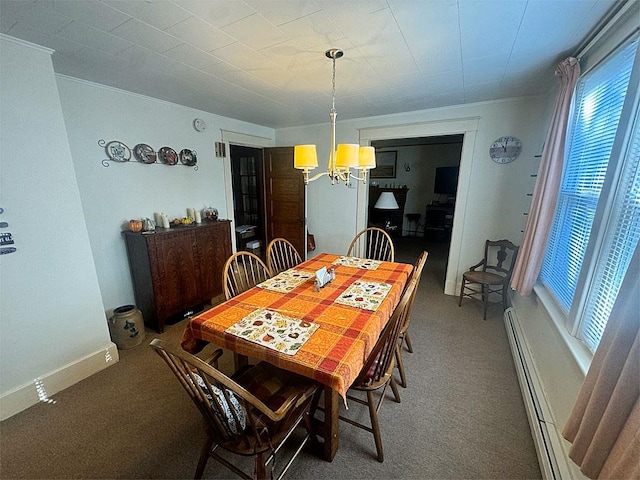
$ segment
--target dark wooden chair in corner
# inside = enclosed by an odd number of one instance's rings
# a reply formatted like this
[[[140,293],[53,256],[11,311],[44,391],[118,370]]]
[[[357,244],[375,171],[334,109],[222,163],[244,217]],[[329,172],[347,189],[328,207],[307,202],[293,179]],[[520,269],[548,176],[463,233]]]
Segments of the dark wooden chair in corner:
[[[395,355],[401,327],[410,308],[410,301],[417,284],[417,279],[412,279],[403,293],[401,299],[392,316],[380,335],[374,347],[363,366],[361,371],[347,392],[347,399],[368,407],[370,421],[370,425],[363,424],[343,415],[338,416],[341,420],[373,434],[376,448],[378,462],[383,462],[384,458],[381,431],[378,418],[378,413],[385,397],[387,387],[391,386],[396,402],[400,403],[400,395],[393,374],[395,363]],[[318,390],[315,395],[311,407],[310,415],[313,420],[316,410],[324,411],[318,406],[322,391]],[[354,391],[364,392],[366,396],[362,398],[354,395]],[[374,396],[374,392],[382,389],[378,402]]]
[[[274,457],[296,428],[303,422],[307,433],[277,478],[282,478],[293,461],[310,438],[316,439],[311,434],[311,425],[308,413],[311,402],[317,390],[317,385],[313,380],[278,368],[265,362],[238,371],[231,379],[212,365],[178,347],[170,346],[158,339],[151,341],[152,347],[171,369],[204,418],[207,439],[201,451],[194,478],[201,478],[209,457],[214,459],[241,477],[247,479],[256,478],[261,479],[274,478]],[[251,476],[229,460],[215,452],[219,448],[236,455],[254,457],[254,470]],[[270,463],[272,468],[267,474],[267,467]],[[223,351],[218,349],[216,359]]]
[[[266,253],[267,257],[267,265],[272,275],[276,275],[283,271],[288,270],[303,262],[300,255],[293,245],[287,240],[283,238],[275,238],[268,244]]]
[[[259,257],[252,253],[244,251],[241,251],[234,254],[227,260],[223,269],[223,285],[225,297],[227,300],[238,295],[271,277],[270,271],[267,266]]]
[[[463,276],[459,299],[459,306],[461,306],[463,297],[473,297],[480,295],[484,305],[483,317],[485,321],[490,293],[501,295],[503,310],[507,308],[508,290],[509,283],[519,248],[508,240],[493,241],[488,239],[485,243],[484,258],[477,264],[472,266]]]
[[[389,234],[382,229],[375,227],[369,227],[359,232],[350,243],[346,256],[351,256],[368,259],[394,262],[394,244]]]
[[[407,311],[400,329],[399,337],[396,350],[396,362],[400,375],[400,385],[405,388],[407,387],[407,383],[406,374],[403,361],[402,352],[403,344],[406,344],[407,350],[413,354],[413,350],[408,331],[411,317],[410,313],[412,308],[413,302],[417,293],[423,269],[429,254],[424,250],[419,256],[417,260],[410,278],[410,281],[416,278],[416,284],[412,296],[409,301]]]

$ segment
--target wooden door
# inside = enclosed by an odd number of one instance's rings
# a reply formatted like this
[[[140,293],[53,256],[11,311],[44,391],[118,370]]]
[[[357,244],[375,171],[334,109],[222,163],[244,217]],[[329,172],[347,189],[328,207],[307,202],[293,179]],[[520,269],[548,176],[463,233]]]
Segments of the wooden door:
[[[305,253],[306,231],[305,204],[305,188],[302,173],[293,167],[293,147],[264,148],[265,203],[266,215],[266,242],[279,237],[289,240],[304,258]]]

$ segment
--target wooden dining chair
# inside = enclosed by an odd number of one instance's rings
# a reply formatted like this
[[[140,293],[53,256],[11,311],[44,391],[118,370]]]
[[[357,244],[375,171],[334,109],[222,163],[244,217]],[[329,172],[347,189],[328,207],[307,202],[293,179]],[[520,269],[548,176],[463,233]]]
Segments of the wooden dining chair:
[[[508,240],[500,240],[496,241],[486,240],[483,259],[477,264],[472,266],[463,275],[459,298],[459,307],[464,297],[473,297],[480,295],[484,305],[483,317],[485,321],[489,297],[492,293],[501,295],[503,310],[507,308],[508,286],[519,248]]]
[[[403,361],[402,352],[403,345],[406,344],[408,352],[413,353],[412,345],[409,336],[408,329],[410,324],[411,316],[410,315],[415,297],[417,293],[423,269],[429,254],[424,250],[419,256],[417,260],[410,278],[410,281],[416,279],[416,284],[413,293],[409,301],[409,304],[402,324],[400,328],[399,338],[396,348],[396,362],[400,375],[400,385],[405,388],[407,387],[407,380]]]
[[[367,259],[394,262],[394,247],[392,239],[387,232],[382,229],[375,227],[369,227],[359,232],[354,238],[348,248],[347,255]]]
[[[227,300],[238,295],[271,277],[270,271],[265,263],[257,256],[249,252],[241,251],[232,255],[226,262],[223,271],[223,277],[224,293]]]
[[[208,459],[212,458],[243,478],[274,478],[274,458],[296,427],[303,423],[307,433],[277,478],[281,479],[311,436],[311,425],[308,413],[310,404],[318,387],[313,380],[278,368],[265,362],[244,369],[229,377],[215,367],[177,347],[171,346],[159,339],[154,339],[150,345],[167,364],[204,418],[207,438],[201,451],[194,478],[201,478]],[[247,474],[231,461],[215,452],[219,448],[238,455],[254,457],[254,470],[252,475]],[[267,466],[271,463],[271,469],[267,475]]]
[[[381,433],[378,416],[387,388],[391,387],[396,403],[401,401],[397,385],[392,375],[395,364],[395,354],[401,327],[408,312],[412,296],[417,284],[417,279],[412,279],[407,286],[393,314],[380,335],[373,349],[365,362],[361,371],[350,387],[347,393],[347,399],[359,404],[367,406],[369,412],[370,424],[364,424],[340,414],[339,419],[373,434],[376,448],[378,462],[383,462],[384,458]],[[310,416],[313,420],[316,411],[323,411],[319,404],[321,389],[315,394],[310,411]],[[354,395],[354,391],[365,392],[365,399]],[[378,402],[374,396],[374,392],[382,389]]]
[[[272,275],[276,275],[281,272],[294,267],[302,262],[302,259],[300,255],[293,245],[287,240],[283,238],[275,238],[267,245],[267,265]]]

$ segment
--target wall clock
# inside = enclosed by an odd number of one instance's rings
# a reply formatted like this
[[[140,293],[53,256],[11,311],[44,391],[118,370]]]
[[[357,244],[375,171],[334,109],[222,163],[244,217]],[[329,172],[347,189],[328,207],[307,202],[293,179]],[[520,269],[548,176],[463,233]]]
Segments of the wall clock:
[[[199,132],[203,132],[206,128],[206,124],[203,119],[197,118],[193,121],[193,126],[195,130]]]
[[[519,156],[522,146],[520,140],[511,136],[503,136],[494,141],[491,145],[489,150],[489,154],[492,160],[497,163],[503,164],[511,162]]]

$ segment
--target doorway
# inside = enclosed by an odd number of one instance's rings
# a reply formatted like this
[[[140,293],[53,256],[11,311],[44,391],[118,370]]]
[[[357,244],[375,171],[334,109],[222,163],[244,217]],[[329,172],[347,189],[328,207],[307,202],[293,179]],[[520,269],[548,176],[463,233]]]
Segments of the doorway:
[[[463,242],[463,228],[465,221],[467,200],[471,176],[471,168],[479,121],[479,117],[466,117],[468,118],[448,119],[438,120],[413,124],[366,128],[360,130],[360,145],[370,145],[373,141],[449,135],[463,135],[463,141],[459,167],[458,184],[454,209],[454,219],[451,231],[451,239],[446,268],[446,273],[444,293],[450,295],[456,295],[459,289],[458,280],[458,272],[467,267],[461,267],[460,260]],[[365,206],[364,211],[368,202],[368,191],[364,188],[359,188],[358,195],[358,203]],[[356,221],[358,228],[362,229],[366,222],[366,213],[357,215]]]
[[[397,252],[425,249],[429,251],[431,264],[436,262],[443,267],[437,269],[438,279],[444,289],[446,273],[446,267],[453,228],[459,168],[464,135],[456,134],[423,137],[377,140],[370,142],[376,149],[376,154],[392,155],[396,162],[396,167],[391,178],[373,178],[369,188],[369,225],[382,212],[374,207],[380,191],[392,191],[399,208],[392,211],[399,229],[394,238]]]
[[[264,228],[263,181],[263,172],[262,149],[243,146],[230,145],[230,156],[232,177],[233,205],[235,224],[236,249],[254,253],[263,259],[265,236]]]
[[[245,146],[230,145],[230,158],[231,180],[235,225],[236,251],[250,251],[265,260],[266,247],[272,239],[281,237],[290,241],[298,251],[302,257],[306,257],[306,217],[305,213],[306,195],[303,177],[293,166],[293,147],[258,148]]]

